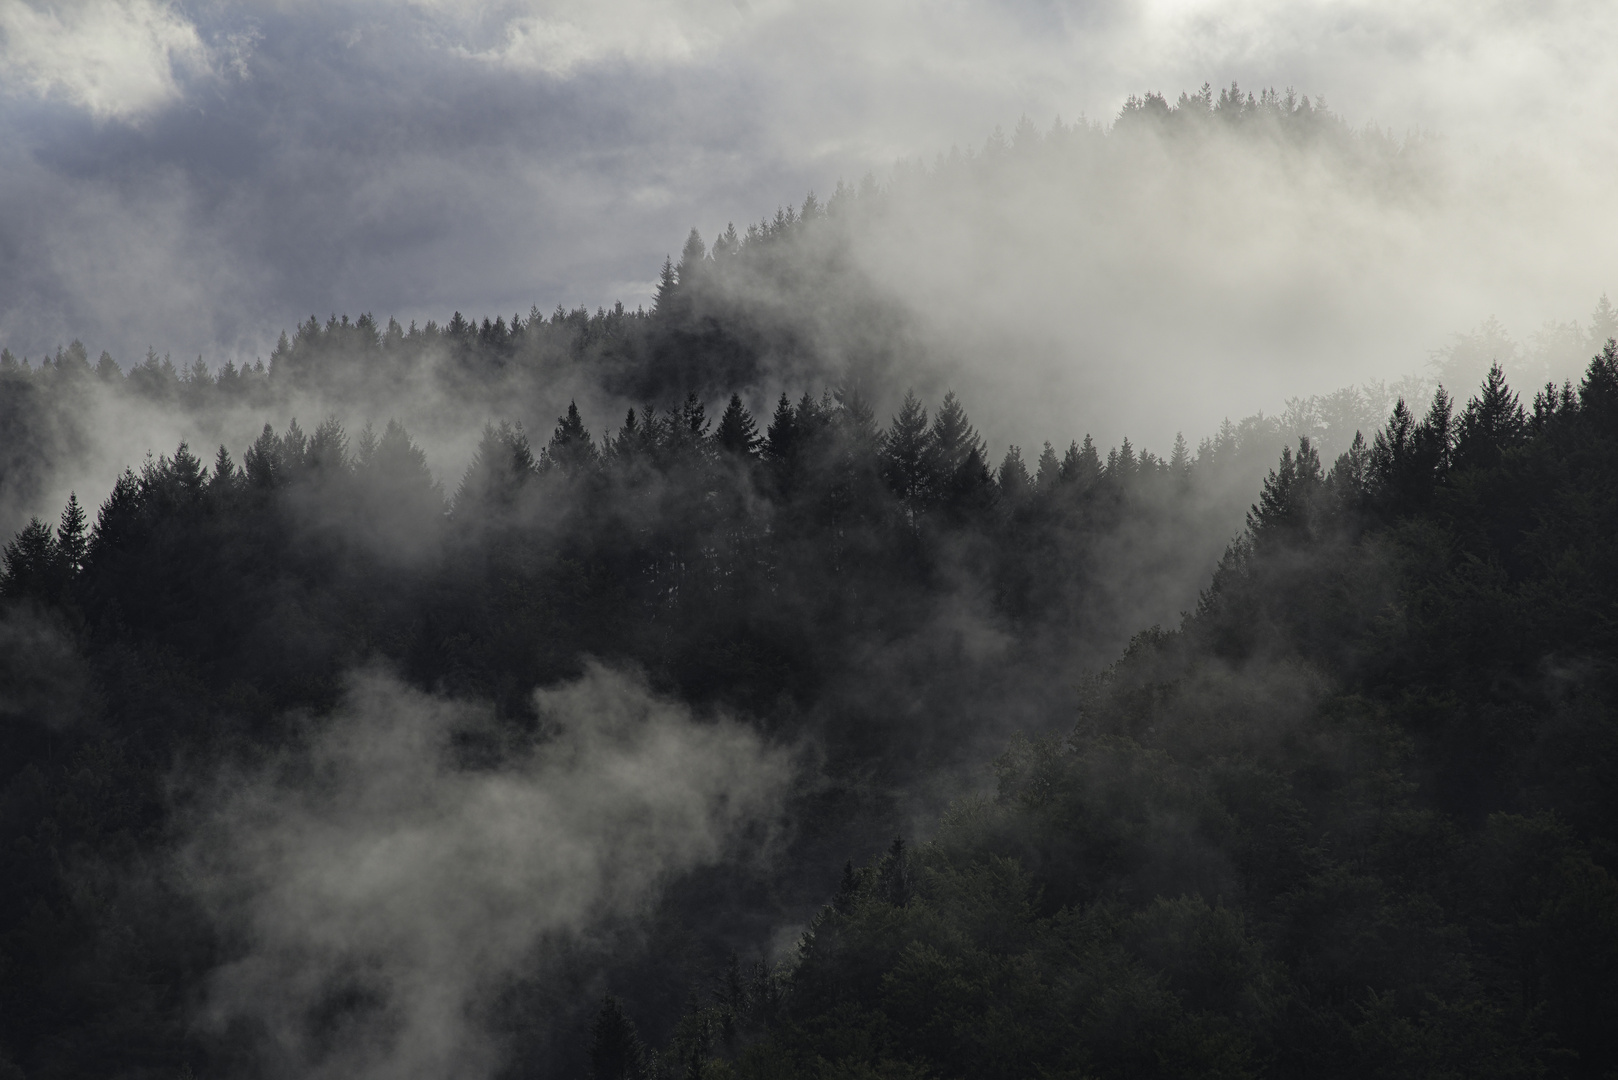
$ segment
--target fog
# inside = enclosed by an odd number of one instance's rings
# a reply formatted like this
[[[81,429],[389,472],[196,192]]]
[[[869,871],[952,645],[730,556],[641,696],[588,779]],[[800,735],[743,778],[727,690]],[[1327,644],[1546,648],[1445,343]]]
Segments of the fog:
[[[1112,177],[1051,172],[952,196],[947,216],[922,198],[873,236],[862,261],[914,313],[921,342],[942,349],[962,388],[1053,405],[1022,429],[973,392],[993,442],[1129,434],[1154,446],[1298,395],[1422,371],[1432,351],[1494,315],[1522,340],[1548,320],[1585,319],[1600,294],[1618,290],[1603,242],[1615,221],[1613,75],[1599,52],[1615,18],[1603,4],[1156,3],[962,4],[942,13],[911,4],[276,3],[241,7],[99,0],[50,7],[9,0],[0,11],[5,45],[1,342],[33,357],[77,338],[129,365],[150,345],[181,358],[252,359],[310,311],[443,320],[456,308],[476,317],[568,304],[648,303],[659,264],[695,224],[707,237],[868,173],[890,182],[896,164],[979,150],[996,126],[1113,121],[1129,94],[1195,92],[1204,82],[1323,95],[1351,129],[1373,124],[1407,152],[1396,188],[1313,161],[1205,149],[1176,165],[1144,157]]]
[[[44,556],[0,621],[0,710],[50,763],[56,740],[135,732],[149,820],[138,843],[162,856],[165,885],[206,917],[206,974],[167,1013],[232,1076],[528,1075],[583,1061],[582,1017],[611,989],[641,1010],[649,1040],[666,1040],[726,949],[787,952],[843,865],[930,830],[950,803],[988,790],[988,763],[1014,734],[1069,732],[1098,669],[1195,609],[1281,447],[1306,434],[1330,461],[1406,396],[1419,416],[1440,381],[1462,400],[1497,359],[1527,402],[1544,381],[1573,378],[1617,326],[1615,14],[1604,5],[1326,2],[861,3],[286,0],[239,6],[155,0],[0,0],[0,529],[2,540],[75,493],[91,514],[131,467],[95,562]],[[910,388],[921,396],[908,460],[879,438]],[[511,1004],[536,985],[567,1004],[514,1025]],[[710,430],[734,390],[759,430]],[[591,438],[555,425],[575,402]],[[219,445],[242,467],[205,470]]]
[[[486,1031],[499,997],[518,973],[532,970],[541,944],[554,949],[645,911],[671,877],[729,856],[763,860],[792,770],[787,756],[735,722],[697,719],[683,706],[653,697],[635,677],[592,665],[580,680],[534,693],[545,735],[515,746],[474,705],[421,694],[377,670],[354,673],[344,703],[306,739],[258,768],[225,775],[199,795],[179,866],[188,890],[201,899],[237,955],[209,979],[205,1023],[244,1036],[269,1076],[487,1076],[504,1063],[504,1048]]]

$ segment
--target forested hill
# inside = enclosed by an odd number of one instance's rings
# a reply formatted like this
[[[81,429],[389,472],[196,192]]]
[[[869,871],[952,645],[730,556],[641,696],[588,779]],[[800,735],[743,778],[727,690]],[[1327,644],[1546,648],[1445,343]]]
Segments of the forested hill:
[[[1086,679],[1072,659],[1110,596],[1102,552],[1188,529],[1195,468],[1081,446],[991,468],[960,402],[906,403],[882,429],[857,394],[780,401],[762,426],[734,396],[716,421],[693,396],[678,411],[630,413],[612,439],[593,440],[571,409],[539,450],[512,427],[486,429],[472,468],[446,494],[405,431],[266,430],[236,464],[224,449],[207,465],[185,447],[124,476],[93,517],[72,501],[55,527],[32,523],[5,547],[5,1050],[23,1075],[310,1075],[390,1052],[414,984],[437,970],[319,938],[339,955],[274,983],[276,1009],[222,991],[264,963],[266,924],[307,950],[300,929],[239,920],[256,887],[265,818],[240,816],[210,777],[277,793],[286,813],[321,804],[350,759],[315,756],[367,692],[350,673],[378,665],[440,699],[490,703],[483,720],[453,722],[429,784],[469,783],[555,746],[585,757],[534,687],[595,678],[590,660],[644,673],[652,690],[800,754],[764,842],[692,856],[629,922],[602,918],[583,937],[523,937],[457,1000],[499,1075],[1410,1075],[1604,1075],[1618,1059],[1609,1028],[1618,962],[1611,615],[1618,516],[1618,350],[1610,343],[1577,387],[1545,388],[1525,412],[1499,372],[1458,412],[1441,391],[1420,419],[1401,400],[1384,428],[1325,467],[1307,440],[1281,457],[1198,607],[1177,630],[1142,633],[1110,670]],[[962,801],[924,826],[925,793],[1006,740],[997,794]],[[830,900],[779,968],[764,963],[779,930]],[[401,915],[380,896],[360,917],[387,927]],[[362,774],[392,791],[391,750]]]
[[[1213,197],[1203,166],[1281,178],[1243,204],[1282,223],[1312,182],[1345,205],[1424,197],[1420,145],[1350,128],[1307,98],[1231,91],[1132,100],[1117,121],[1014,133],[704,241],[696,231],[664,268],[652,311],[579,310],[426,323],[311,317],[252,365],[118,361],[74,343],[41,362],[0,355],[0,747],[0,1078],[677,1077],[1608,1076],[1618,1068],[1608,1017],[1618,1004],[1613,612],[1618,611],[1618,356],[1611,305],[1516,354],[1492,322],[1434,359],[1448,385],[1497,355],[1521,362],[1523,399],[1495,367],[1464,405],[1419,380],[1341,390],[1155,448],[1091,438],[1065,401],[1029,401],[990,381],[957,396],[950,377],[1034,362],[1009,344],[952,354],[871,258],[893,247],[916,267],[969,208],[1044,190],[1123,208],[1064,223],[1099,253],[1087,282],[1023,267],[1106,300],[1106,254],[1133,257],[1140,226]],[[991,409],[1024,446],[984,439]],[[1581,349],[1578,381],[1544,380]]]
[[[1084,683],[1075,726],[1062,736],[1015,739],[997,762],[997,793],[955,805],[930,841],[848,869],[783,971],[726,987],[687,1017],[670,1049],[678,1066],[713,1056],[722,1076],[1170,1076],[1603,1077],[1618,1065],[1618,712],[1618,550],[1618,348],[1610,341],[1577,390],[1548,387],[1526,412],[1497,370],[1458,414],[1442,391],[1422,418],[1400,403],[1384,429],[1325,468],[1307,441],[1282,456],[1197,610],[1175,631],[1147,630],[1108,671]],[[596,1030],[597,1061],[650,1061],[618,1003],[605,1003]]]
[[[1111,230],[1131,231],[1142,179],[1163,182],[1165,160],[1189,176],[1202,176],[1202,156],[1217,149],[1262,171],[1300,155],[1335,178],[1400,189],[1398,178],[1419,174],[1417,151],[1375,132],[1356,131],[1306,98],[1270,93],[1247,95],[1230,88],[1169,103],[1156,94],[1132,102],[1111,128],[1083,121],[1037,130],[1026,121],[974,152],[952,153],[929,165],[903,163],[882,183],[841,184],[822,199],[812,194],[751,225],[693,232],[664,266],[649,310],[602,307],[444,315],[404,325],[385,313],[315,317],[285,328],[274,348],[257,358],[174,357],[127,342],[66,343],[46,357],[0,356],[0,525],[9,533],[77,487],[98,491],[139,454],[166,452],[184,437],[195,446],[244,446],[267,420],[282,429],[295,416],[310,425],[331,414],[380,427],[396,418],[436,454],[450,443],[460,472],[462,435],[492,418],[544,428],[574,399],[591,417],[618,419],[630,405],[676,406],[692,391],[712,409],[735,391],[756,411],[768,411],[781,388],[798,393],[855,384],[881,413],[891,413],[910,386],[930,401],[1024,348],[1014,336],[956,349],[929,329],[949,295],[918,307],[894,285],[917,274],[873,262],[874,254],[950,265],[971,276],[972,250],[931,252],[928,237],[965,228],[1005,201],[1039,207],[1060,191],[1058,210],[1075,200],[1119,210],[1103,231],[1076,240],[1099,254],[1116,245]],[[1094,422],[1044,416],[1012,425],[1000,412],[1007,389],[990,383],[974,390],[977,411],[994,408],[996,442],[1075,437]],[[1350,417],[1341,441],[1381,420],[1381,402]],[[1076,343],[1067,352],[1095,368],[1114,364],[1115,358]],[[1061,328],[1073,317],[1053,309],[1029,318]],[[1153,450],[1167,454],[1170,437],[1154,434]]]

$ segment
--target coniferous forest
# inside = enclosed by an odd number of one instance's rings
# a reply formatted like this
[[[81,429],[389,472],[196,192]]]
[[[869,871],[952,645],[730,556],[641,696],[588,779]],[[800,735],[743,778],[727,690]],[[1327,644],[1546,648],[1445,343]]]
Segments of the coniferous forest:
[[[815,201],[668,261],[654,308],[414,324],[311,317],[254,367],[92,362],[77,342],[37,366],[0,356],[1,492],[8,508],[38,498],[111,401],[140,401],[206,432],[310,407],[233,445],[174,445],[14,532],[0,583],[0,1077],[458,1076],[639,1078],[1606,1077],[1618,1058],[1618,345],[1603,301],[1579,379],[1517,387],[1497,364],[1475,385],[1313,402],[1157,453],[1058,432],[1038,450],[989,448],[957,395],[905,392],[901,321],[842,259],[837,230],[889,197],[875,188]],[[471,423],[465,472],[445,479],[399,419],[347,428],[337,413],[414,394]],[[1232,94],[1226,110],[1266,138],[1354,141],[1324,109]],[[585,402],[634,401],[619,414],[510,415],[560,385]],[[816,352],[811,316],[871,348],[833,363]],[[1154,95],[1127,108],[1120,125],[1182,122]],[[810,315],[770,298],[819,297]]]

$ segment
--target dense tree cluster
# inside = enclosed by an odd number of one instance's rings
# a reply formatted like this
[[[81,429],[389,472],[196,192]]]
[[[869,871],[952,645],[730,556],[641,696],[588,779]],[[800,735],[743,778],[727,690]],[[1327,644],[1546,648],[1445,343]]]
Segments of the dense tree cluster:
[[[1419,418],[1400,400],[1385,427],[1325,467],[1307,438],[1281,455],[1200,604],[1178,631],[1140,634],[1115,666],[1039,707],[1080,719],[1067,736],[1032,730],[999,759],[999,796],[955,805],[929,842],[844,871],[842,885],[785,969],[736,967],[677,1022],[655,1005],[732,950],[757,949],[769,923],[676,891],[664,917],[707,928],[709,946],[670,962],[655,950],[609,957],[619,987],[585,1040],[532,1068],[593,1068],[596,1076],[741,1075],[1209,1075],[1601,1075],[1618,1052],[1607,1031],[1618,951],[1611,681],[1618,355],[1610,345],[1577,388],[1547,386],[1525,410],[1497,370],[1459,412],[1442,390]],[[160,858],[176,805],[172,763],[257,754],[291,736],[287,717],[331,705],[343,670],[382,656],[418,684],[495,701],[509,725],[532,725],[523,691],[575,672],[585,655],[632,659],[686,701],[724,701],[783,738],[815,732],[834,776],[916,777],[947,762],[982,720],[948,704],[970,682],[988,682],[1015,709],[1017,680],[1051,678],[1105,587],[1089,571],[1104,545],[1169,527],[1221,450],[1216,440],[1164,459],[1083,443],[990,461],[960,402],[949,395],[930,413],[912,394],[883,429],[853,391],[780,401],[762,426],[733,395],[715,421],[694,393],[676,408],[630,410],[614,436],[595,439],[572,407],[537,450],[519,427],[491,424],[454,492],[445,493],[400,425],[350,438],[336,422],[264,432],[235,462],[223,447],[209,467],[186,447],[124,474],[92,522],[74,497],[53,526],[31,521],[3,550],[8,677],[6,872],[6,1048],[29,1074],[123,1069],[133,1047],[170,1067],[225,1068],[232,1050],[187,1028],[186,999],[224,947],[186,919],[187,899],[141,868]],[[920,639],[962,595],[987,597],[983,617],[1015,643],[984,662],[953,646],[908,659],[894,650],[861,675],[861,657],[891,641]],[[856,844],[883,815],[853,820],[820,792],[798,809],[809,834],[784,876],[811,893],[838,845]],[[924,717],[883,711],[911,694],[928,703]]]
[[[986,445],[959,398],[929,380],[904,314],[850,257],[850,237],[884,215],[1030,175],[1135,175],[1164,144],[1200,148],[1228,135],[1261,145],[1325,147],[1341,166],[1396,179],[1418,150],[1348,126],[1307,97],[1230,89],[1131,100],[1115,125],[1034,126],[802,205],[670,255],[651,310],[580,309],[430,323],[310,317],[253,365],[177,364],[153,351],[127,369],[75,342],[36,364],[0,349],[0,515],[51,507],[0,546],[0,1077],[282,1076],[251,1029],[198,1023],[211,983],[243,947],[186,882],[177,853],[215,781],[285,761],[330,723],[352,672],[384,668],[423,695],[488,706],[489,725],[454,744],[454,768],[499,769],[511,747],[554,739],[532,695],[602,662],[633,671],[697,718],[733,717],[801,760],[774,846],[669,880],[639,923],[561,942],[478,1007],[506,1076],[658,1077],[1609,1076],[1618,1065],[1618,823],[1613,614],[1618,603],[1618,346],[1608,341],[1577,384],[1547,385],[1525,407],[1497,365],[1463,406],[1429,384],[1361,386],[1254,416],[1164,454],[1067,438],[1032,449]],[[90,454],[102,429],[152,415],[246,435],[199,454],[186,442],[55,511],[50,468]],[[438,477],[399,415],[415,401],[477,449],[460,476]],[[329,1050],[370,1002],[340,986],[290,1022]],[[1483,330],[1434,360],[1446,379],[1500,350]],[[1556,349],[1585,348],[1614,323],[1604,299],[1589,328],[1563,328]],[[378,425],[288,422],[364,409]],[[994,793],[958,797],[993,759]],[[809,925],[794,951],[779,956],[781,928]],[[534,440],[517,420],[556,417]]]
[[[453,491],[435,481],[422,451],[398,422],[350,436],[336,420],[263,432],[237,456],[222,446],[207,464],[186,445],[124,473],[91,520],[74,495],[54,526],[31,520],[0,552],[7,676],[24,691],[7,700],[7,835],[29,839],[8,849],[0,899],[17,933],[7,940],[8,1051],[30,1071],[91,1069],[91,1052],[115,1055],[137,1027],[163,1060],[229,1063],[231,1051],[185,1035],[184,997],[226,946],[163,921],[152,905],[182,913],[193,902],[141,869],[162,864],[191,778],[221,763],[249,761],[297,737],[302,715],[331,709],[349,671],[381,660],[419,687],[490,703],[513,731],[535,732],[530,690],[578,674],[588,657],[638,666],[667,694],[745,714],[774,738],[817,745],[825,778],[800,798],[795,857],[763,873],[782,898],[757,908],[673,894],[670,916],[697,928],[706,944],[692,956],[663,956],[655,949],[608,958],[632,979],[626,1002],[679,1001],[673,987],[728,949],[756,949],[781,918],[811,903],[822,872],[905,815],[905,793],[937,771],[966,766],[1006,723],[1046,724],[1072,692],[1060,682],[1084,654],[1110,648],[1137,616],[1133,596],[1108,577],[1123,548],[1142,565],[1174,557],[1174,537],[1199,526],[1198,482],[1239,450],[1234,432],[1162,459],[1124,444],[1102,455],[1088,437],[1059,454],[1048,443],[1031,466],[1013,446],[994,463],[959,399],[948,393],[931,412],[910,394],[884,429],[853,389],[779,400],[762,424],[733,393],[715,418],[694,392],[673,408],[630,408],[614,435],[595,438],[572,405],[537,448],[518,425],[490,424]],[[135,956],[107,947],[109,913],[121,911]],[[1002,723],[984,724],[988,704],[1015,705]],[[100,874],[110,893],[84,893],[84,874]],[[136,993],[154,979],[173,996]]]
[[[1384,429],[1325,468],[1307,440],[1281,458],[1198,609],[1179,630],[1142,633],[1115,665],[1087,683],[1075,727],[1067,736],[1016,740],[998,762],[998,794],[955,806],[928,844],[848,869],[767,1000],[708,1009],[747,1034],[711,1051],[710,1074],[732,1076],[1606,1076],[1618,1058],[1611,1017],[1618,1006],[1618,829],[1613,614],[1618,608],[1613,539],[1618,533],[1618,347],[1609,342],[1578,387],[1548,385],[1525,410],[1497,367],[1459,413],[1441,390],[1420,420],[1401,401]]]

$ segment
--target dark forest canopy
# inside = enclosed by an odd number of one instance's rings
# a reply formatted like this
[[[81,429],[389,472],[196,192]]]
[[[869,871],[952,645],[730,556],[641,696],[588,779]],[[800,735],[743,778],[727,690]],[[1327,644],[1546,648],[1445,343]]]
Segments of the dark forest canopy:
[[[1618,347],[1610,304],[1561,344],[1594,352],[1578,382],[1546,383],[1524,400],[1497,364],[1464,402],[1415,383],[1342,390],[1156,453],[1067,431],[1038,448],[986,444],[963,399],[922,379],[901,311],[846,258],[848,236],[916,191],[990,186],[1028,164],[1136,166],[1129,139],[1326,145],[1342,167],[1396,187],[1418,169],[1419,147],[1348,126],[1307,97],[1232,88],[1130,100],[1113,126],[1023,124],[974,153],[950,155],[687,245],[666,263],[653,310],[581,309],[425,324],[311,316],[252,366],[177,365],[153,351],[128,369],[75,343],[36,365],[0,351],[0,509],[41,502],[52,470],[137,414],[220,436],[181,442],[15,531],[0,562],[0,1077],[243,1077],[446,1075],[514,1077],[1604,1077],[1618,1070],[1618,737],[1614,733],[1618,536]],[[474,449],[464,470],[434,474],[417,416]],[[1485,332],[1434,358],[1447,383],[1503,348]]]
[[[31,523],[6,548],[7,748],[6,1047],[25,1075],[129,1074],[132,1058],[199,1075],[253,1073],[263,1061],[253,1028],[197,1029],[191,996],[239,946],[160,865],[196,788],[176,781],[173,764],[245,763],[299,735],[299,715],[333,708],[345,669],[380,657],[411,684],[493,703],[506,739],[545,739],[525,690],[576,674],[587,656],[638,665],[665,694],[727,708],[773,740],[813,739],[821,777],[792,796],[793,831],[772,865],[729,861],[666,894],[655,923],[696,943],[613,939],[574,959],[606,981],[573,972],[561,1027],[497,1010],[508,1075],[1434,1075],[1604,1075],[1618,1057],[1606,1021],[1618,989],[1611,614],[1618,600],[1610,538],[1618,534],[1618,347],[1608,345],[1577,388],[1547,386],[1526,409],[1498,371],[1458,410],[1442,391],[1419,415],[1400,400],[1384,427],[1325,467],[1307,439],[1281,456],[1197,608],[1176,631],[1148,630],[1105,672],[1082,679],[1067,660],[1105,586],[1089,575],[1102,546],[1157,529],[1195,481],[1185,450],[1166,463],[1080,445],[992,467],[959,401],[926,410],[913,398],[881,429],[857,394],[780,400],[770,418],[753,418],[735,396],[715,419],[693,395],[678,409],[629,413],[612,437],[595,438],[571,408],[537,449],[518,428],[491,426],[453,492],[438,486],[405,430],[266,429],[238,463],[222,448],[210,466],[185,447],[125,475],[93,518],[73,500],[54,527]],[[998,707],[1022,730],[999,760],[997,794],[956,803],[931,836],[859,867],[879,830],[901,828],[892,794],[956,760]],[[777,921],[836,893],[783,965],[754,967]],[[307,1024],[372,1023],[363,1000],[322,1003]],[[975,647],[957,619],[966,595],[1001,644]]]

